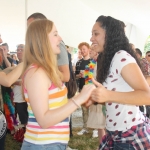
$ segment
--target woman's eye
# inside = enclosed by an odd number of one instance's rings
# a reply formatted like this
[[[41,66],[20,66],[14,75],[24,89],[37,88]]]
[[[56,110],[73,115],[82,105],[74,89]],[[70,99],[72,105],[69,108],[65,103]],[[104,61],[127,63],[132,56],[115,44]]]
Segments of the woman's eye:
[[[99,35],[97,34],[99,33],[94,33],[95,36]]]

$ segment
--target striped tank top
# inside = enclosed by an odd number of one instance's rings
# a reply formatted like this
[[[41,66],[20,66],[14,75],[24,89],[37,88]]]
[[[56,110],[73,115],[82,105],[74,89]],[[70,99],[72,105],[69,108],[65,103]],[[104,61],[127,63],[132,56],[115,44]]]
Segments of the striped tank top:
[[[28,116],[29,114],[28,122],[26,127],[26,131],[24,136],[24,140],[31,143],[35,144],[39,144],[39,145],[56,143],[67,144],[69,140],[69,118],[67,118],[59,123],[46,129],[41,128],[36,119],[30,105],[30,101],[28,98],[28,92],[24,87],[24,95],[28,105]],[[55,109],[60,107],[64,105],[68,102],[67,95],[67,89],[63,83],[61,90],[53,84],[50,85],[52,86],[48,89],[49,97],[49,110]],[[33,66],[28,69],[35,67]]]

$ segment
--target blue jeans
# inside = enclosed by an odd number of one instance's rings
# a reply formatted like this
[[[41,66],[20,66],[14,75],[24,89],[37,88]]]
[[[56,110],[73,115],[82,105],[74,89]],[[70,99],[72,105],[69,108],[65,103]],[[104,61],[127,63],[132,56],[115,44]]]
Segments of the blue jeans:
[[[40,145],[34,144],[24,141],[23,142],[21,149],[22,150],[66,150],[67,145],[63,144],[58,144],[60,143],[56,144],[50,144]]]

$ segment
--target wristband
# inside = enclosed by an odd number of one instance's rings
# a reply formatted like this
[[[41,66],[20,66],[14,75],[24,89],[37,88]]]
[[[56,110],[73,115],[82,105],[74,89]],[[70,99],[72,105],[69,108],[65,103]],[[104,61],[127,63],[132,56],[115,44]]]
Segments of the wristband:
[[[76,102],[73,97],[72,99],[71,97],[72,102],[79,108],[80,108],[82,107],[78,104]]]

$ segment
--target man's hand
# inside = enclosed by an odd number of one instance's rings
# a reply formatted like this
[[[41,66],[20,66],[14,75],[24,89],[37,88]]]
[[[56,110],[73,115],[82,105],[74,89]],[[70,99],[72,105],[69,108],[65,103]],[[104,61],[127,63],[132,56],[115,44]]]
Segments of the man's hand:
[[[0,49],[1,55],[2,53],[3,59],[5,57],[6,59],[7,55],[5,52],[4,48],[1,46]]]

